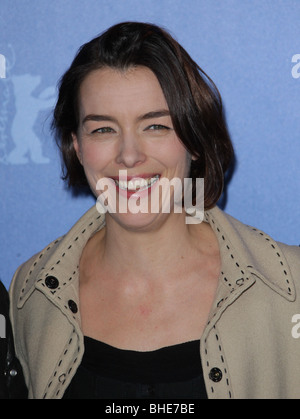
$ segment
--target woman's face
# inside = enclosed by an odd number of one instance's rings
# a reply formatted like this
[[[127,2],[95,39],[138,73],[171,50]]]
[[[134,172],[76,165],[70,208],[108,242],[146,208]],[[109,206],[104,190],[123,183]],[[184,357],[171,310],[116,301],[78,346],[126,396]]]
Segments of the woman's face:
[[[112,205],[108,204],[110,215],[120,223],[132,228],[149,225],[158,218],[164,216],[161,210],[162,204],[160,196],[159,211],[155,210],[155,191],[160,181],[165,180],[170,181],[175,178],[183,179],[188,176],[190,163],[190,159],[186,150],[175,133],[167,103],[159,83],[153,72],[145,67],[137,67],[129,69],[125,72],[107,67],[92,72],[85,78],[80,87],[79,102],[80,120],[78,131],[73,134],[74,146],[78,157],[83,167],[90,186],[95,195],[106,197],[106,203],[116,195],[116,211],[111,211]],[[134,213],[129,208],[139,207],[140,213]],[[128,211],[124,211],[124,201]],[[104,189],[110,194],[105,196]],[[170,212],[172,214],[172,202]]]

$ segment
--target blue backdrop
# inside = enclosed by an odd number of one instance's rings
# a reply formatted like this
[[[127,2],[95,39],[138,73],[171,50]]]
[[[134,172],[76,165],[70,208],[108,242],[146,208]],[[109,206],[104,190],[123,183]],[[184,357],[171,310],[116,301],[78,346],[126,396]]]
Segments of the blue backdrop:
[[[300,0],[50,0],[0,0],[0,189],[1,193],[0,212],[0,278],[7,287],[15,270],[20,264],[55,238],[65,233],[73,224],[95,201],[89,196],[72,196],[60,179],[60,160],[50,132],[51,110],[55,101],[57,82],[72,60],[79,46],[115,23],[126,20],[148,21],[166,27],[216,83],[223,97],[229,129],[236,151],[237,163],[227,191],[226,211],[244,222],[264,230],[278,240],[291,244],[300,244],[300,172],[299,167],[300,145]]]

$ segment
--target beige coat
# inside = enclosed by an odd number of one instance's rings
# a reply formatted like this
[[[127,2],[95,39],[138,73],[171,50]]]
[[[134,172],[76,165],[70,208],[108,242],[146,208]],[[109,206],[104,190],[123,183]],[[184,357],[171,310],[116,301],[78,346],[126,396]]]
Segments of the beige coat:
[[[215,301],[211,309],[210,319],[201,338],[200,351],[208,397],[213,399],[300,398],[300,338],[291,330],[297,331],[297,324],[292,322],[293,315],[300,314],[300,248],[277,243],[264,233],[241,223],[216,207],[205,214],[205,221],[210,223],[219,240],[222,263],[222,271]],[[105,220],[93,206],[75,225],[68,234],[52,243],[19,268],[14,277],[10,288],[11,304],[11,317],[15,335],[16,351],[23,367],[30,398],[61,398],[80,364],[84,350],[84,342],[80,324],[78,293],[79,284],[78,267],[82,250],[90,236],[104,225]]]

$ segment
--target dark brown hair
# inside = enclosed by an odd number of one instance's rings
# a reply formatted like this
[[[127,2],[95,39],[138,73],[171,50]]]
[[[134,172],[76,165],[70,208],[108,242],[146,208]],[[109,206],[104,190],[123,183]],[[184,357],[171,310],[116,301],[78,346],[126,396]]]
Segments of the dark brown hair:
[[[83,169],[78,159],[73,146],[72,133],[76,133],[79,125],[79,89],[82,82],[91,71],[105,67],[109,67],[122,70],[137,66],[144,66],[149,68],[157,77],[167,101],[175,131],[190,154],[196,158],[191,164],[190,177],[194,179],[204,177],[205,193],[205,210],[213,207],[217,202],[223,190],[225,173],[229,167],[233,157],[233,148],[227,129],[223,113],[221,97],[214,83],[194,61],[178,42],[165,30],[153,24],[134,22],[124,22],[111,27],[101,35],[95,38],[81,47],[67,72],[63,76],[59,84],[59,97],[55,108],[52,126],[55,132],[58,145],[61,151],[63,162],[63,179],[67,181],[69,186],[87,185]]]

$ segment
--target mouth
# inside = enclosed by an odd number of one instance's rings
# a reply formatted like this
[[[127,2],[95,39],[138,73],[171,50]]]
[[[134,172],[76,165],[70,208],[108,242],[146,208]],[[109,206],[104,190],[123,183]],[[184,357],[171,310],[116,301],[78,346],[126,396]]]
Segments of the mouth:
[[[134,193],[138,191],[144,191],[151,188],[160,178],[160,174],[156,174],[149,177],[134,177],[130,179],[125,180],[119,179],[113,179],[116,185],[120,190],[125,191],[129,193]]]

